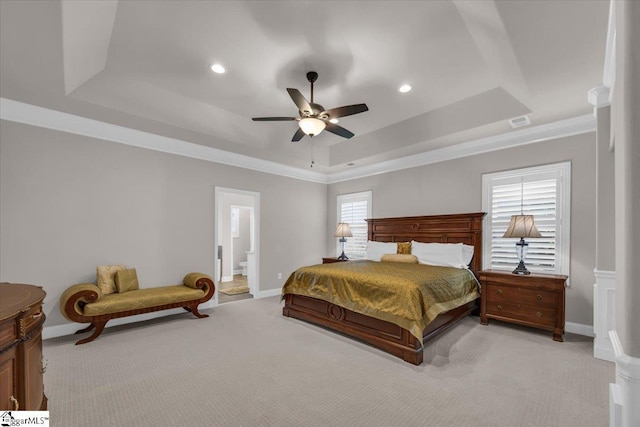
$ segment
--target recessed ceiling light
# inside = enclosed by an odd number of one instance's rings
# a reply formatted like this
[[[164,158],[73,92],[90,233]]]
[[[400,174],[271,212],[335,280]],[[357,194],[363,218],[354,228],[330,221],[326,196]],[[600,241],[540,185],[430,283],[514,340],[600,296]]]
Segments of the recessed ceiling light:
[[[337,118],[333,118],[329,120],[330,123],[335,124],[339,123],[339,120]]]
[[[400,85],[399,92],[404,93],[408,92],[412,89],[411,85],[407,84],[405,84],[401,86]]]
[[[215,63],[217,64],[211,64],[210,68],[212,71],[218,74],[222,74],[225,73],[226,69],[220,64]]]

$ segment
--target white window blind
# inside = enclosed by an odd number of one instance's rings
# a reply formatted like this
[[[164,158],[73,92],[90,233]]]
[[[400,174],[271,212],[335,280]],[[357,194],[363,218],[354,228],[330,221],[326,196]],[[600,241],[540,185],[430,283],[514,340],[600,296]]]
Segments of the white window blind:
[[[368,230],[366,219],[371,217],[371,211],[372,191],[365,192],[337,195],[337,216],[338,222],[345,222],[349,224],[353,237],[346,238],[345,249],[345,253],[349,259],[365,259]],[[337,241],[337,253],[340,254],[341,248],[339,241]]]
[[[514,238],[502,238],[509,224],[512,215],[533,215],[536,227],[544,237],[525,239],[529,245],[525,258],[526,268],[532,272],[542,272],[564,274],[569,274],[569,253],[570,163],[564,163],[483,175],[483,209],[486,213],[483,241],[484,251],[484,268],[512,271],[519,262],[514,244],[520,239]]]

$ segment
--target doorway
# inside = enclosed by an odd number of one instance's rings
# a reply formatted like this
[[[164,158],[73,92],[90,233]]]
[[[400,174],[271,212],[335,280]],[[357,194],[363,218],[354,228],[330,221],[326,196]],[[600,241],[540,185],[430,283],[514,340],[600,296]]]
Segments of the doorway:
[[[215,187],[215,232],[214,241],[216,245],[216,258],[214,262],[214,272],[217,285],[215,297],[215,305],[253,298],[258,291],[259,263],[259,193],[250,191],[227,188]]]

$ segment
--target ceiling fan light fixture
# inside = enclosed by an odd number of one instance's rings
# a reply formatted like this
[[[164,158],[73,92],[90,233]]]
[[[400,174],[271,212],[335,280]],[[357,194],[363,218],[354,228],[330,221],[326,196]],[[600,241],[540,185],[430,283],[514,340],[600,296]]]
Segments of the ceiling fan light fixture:
[[[325,122],[319,119],[311,117],[300,119],[299,124],[300,129],[308,136],[316,136],[324,130],[326,126]]]
[[[226,71],[225,67],[220,64],[216,63],[210,65],[210,68],[214,73],[221,74],[225,73]]]
[[[330,123],[335,124],[339,123],[339,119],[335,118],[331,118],[329,121]]]

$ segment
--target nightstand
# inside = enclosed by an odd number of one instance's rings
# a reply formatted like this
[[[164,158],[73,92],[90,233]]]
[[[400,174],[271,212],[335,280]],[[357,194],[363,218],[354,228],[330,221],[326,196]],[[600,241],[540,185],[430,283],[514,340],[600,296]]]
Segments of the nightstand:
[[[564,275],[543,274],[535,273],[528,275],[517,275],[506,271],[484,270],[479,273],[481,288],[481,324],[487,325],[489,320],[492,319],[524,325],[546,330],[553,331],[553,340],[562,342],[565,324],[565,284],[568,277]]]
[[[341,260],[336,257],[323,257],[322,260],[323,260],[323,264],[327,264],[331,263],[342,262],[349,261],[347,260]]]

